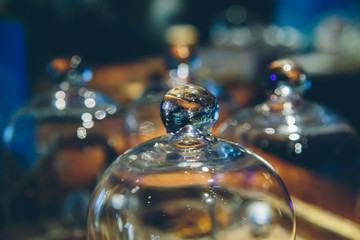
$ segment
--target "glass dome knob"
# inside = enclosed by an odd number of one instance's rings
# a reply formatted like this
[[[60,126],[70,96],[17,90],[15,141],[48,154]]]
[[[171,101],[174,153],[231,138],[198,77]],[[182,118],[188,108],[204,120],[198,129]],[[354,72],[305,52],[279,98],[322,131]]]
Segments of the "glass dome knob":
[[[92,78],[92,72],[90,68],[85,64],[81,56],[77,55],[62,57],[58,57],[51,60],[47,67],[47,71],[54,80],[59,83],[64,82],[68,82],[71,84],[80,85],[84,85],[84,83],[90,81]]]
[[[274,93],[279,96],[280,95],[283,97],[290,96],[291,94],[302,95],[309,89],[311,84],[307,74],[299,64],[289,59],[282,59],[271,62],[268,66],[267,71],[265,75],[265,86],[267,91],[269,95],[273,95]]]
[[[161,104],[161,118],[168,132],[175,133],[177,132],[186,126],[190,126],[194,127],[199,131],[205,133],[211,131],[219,116],[218,110],[219,106],[215,97],[206,89],[198,85],[191,84],[187,84],[171,89],[165,94]]]

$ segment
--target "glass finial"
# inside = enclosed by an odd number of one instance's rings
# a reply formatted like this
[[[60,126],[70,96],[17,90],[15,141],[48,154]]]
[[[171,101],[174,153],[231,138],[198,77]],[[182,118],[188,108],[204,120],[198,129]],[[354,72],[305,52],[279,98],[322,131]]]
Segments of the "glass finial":
[[[206,89],[198,85],[191,84],[187,84],[169,90],[165,95],[161,104],[161,118],[168,132],[176,133],[185,126],[190,125],[197,128],[200,132],[210,132],[217,120],[219,115],[218,112],[219,106],[215,97]]]
[[[280,95],[284,97],[290,96],[291,94],[302,95],[310,88],[311,84],[307,74],[299,64],[289,59],[282,59],[271,62],[268,66],[267,71],[265,77],[265,83],[266,89],[269,95],[273,95],[274,93],[279,96]]]

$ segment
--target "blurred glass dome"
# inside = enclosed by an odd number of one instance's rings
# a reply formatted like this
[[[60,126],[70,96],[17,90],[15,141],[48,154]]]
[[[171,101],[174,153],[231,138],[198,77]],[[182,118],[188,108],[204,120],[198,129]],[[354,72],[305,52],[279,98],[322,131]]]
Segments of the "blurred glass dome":
[[[246,239],[280,239],[295,240],[295,219],[290,197],[280,178],[269,163],[248,149],[231,142],[212,136],[211,131],[219,116],[217,99],[204,88],[198,85],[186,84],[169,90],[163,97],[161,105],[161,118],[167,130],[167,134],[143,143],[129,150],[117,158],[103,175],[94,192],[89,206],[87,236],[89,240],[101,239],[105,240],[182,239],[221,239],[225,240]]]
[[[53,59],[49,64],[47,71],[55,85],[52,90],[36,96],[14,113],[9,119],[2,134],[5,194],[4,199],[9,236],[18,236],[22,239],[27,239],[32,235],[42,235],[61,226],[80,229],[84,227],[86,211],[91,192],[100,174],[115,158],[129,147],[127,139],[129,134],[125,124],[124,109],[105,95],[93,90],[86,88],[86,82],[91,80],[92,76],[91,69],[86,66],[80,56],[75,55],[70,57],[61,57]],[[58,237],[65,233],[60,232],[56,239],[63,239]]]
[[[295,193],[300,197],[334,210],[344,209],[343,205],[347,205],[349,209],[348,213],[354,216],[359,180],[358,173],[360,165],[358,148],[359,144],[357,134],[352,126],[342,117],[327,107],[304,99],[303,95],[311,86],[310,80],[307,74],[299,64],[289,59],[280,59],[269,64],[265,77],[265,84],[267,92],[267,100],[254,107],[243,109],[222,124],[219,128],[218,135],[244,145],[256,151],[261,151],[278,157],[296,166],[300,166],[310,171],[306,176],[297,174],[291,171],[290,164],[281,176],[285,181],[291,193]],[[321,185],[313,189],[311,185],[298,186],[298,181],[307,182],[307,178],[314,180],[309,173],[341,185],[334,185],[329,188]],[[334,197],[334,191],[340,192],[345,189],[351,192],[351,201],[347,202],[345,195],[341,198]],[[326,86],[324,82],[324,92]],[[313,182],[309,184],[317,185]],[[328,189],[336,189],[331,191]]]
[[[199,70],[202,68],[202,61],[198,55],[197,51],[198,35],[198,31],[194,26],[186,24],[176,24],[168,27],[165,33],[165,38],[168,48],[164,58],[165,69],[162,72],[151,77],[150,81],[142,96],[133,103],[129,110],[128,118],[129,126],[133,127],[135,135],[135,143],[141,143],[156,137],[163,135],[166,131],[161,121],[159,113],[159,107],[164,94],[169,90],[174,87],[190,83],[194,83],[205,87],[213,94],[217,97],[221,108],[221,118],[224,119],[233,113],[237,107],[236,103],[219,83]]]

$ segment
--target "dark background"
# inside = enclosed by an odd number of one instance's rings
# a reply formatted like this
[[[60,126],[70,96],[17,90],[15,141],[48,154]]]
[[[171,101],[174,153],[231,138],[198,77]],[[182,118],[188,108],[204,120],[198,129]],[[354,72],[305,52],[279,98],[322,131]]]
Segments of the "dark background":
[[[168,2],[178,2],[176,9],[166,8],[154,14],[164,15],[161,25],[150,21],[153,16],[152,9],[157,2],[165,2],[167,1],[135,0],[102,0],[98,1],[90,0],[66,0],[62,1],[52,0],[12,0],[6,2],[3,7],[3,16],[18,21],[23,24],[26,35],[26,41],[29,69],[29,77],[33,79],[41,69],[43,64],[53,57],[62,54],[70,54],[77,53],[83,55],[90,64],[102,64],[140,59],[150,55],[158,54],[164,50],[164,45],[161,32],[165,27],[177,22],[194,24],[199,29],[201,43],[208,42],[208,31],[217,14],[233,4],[240,3],[252,13],[252,17],[261,22],[270,23],[273,13],[274,1],[243,1],[229,0],[219,1],[189,0],[175,1],[169,0]]]
[[[331,54],[343,55],[336,44],[337,35],[346,30],[346,25],[338,26],[334,24],[330,26],[334,44],[326,49],[320,49],[313,44],[313,32],[321,20],[330,15],[341,16],[349,26],[359,30],[360,2],[349,0],[313,0],[295,1],[273,0],[255,0],[251,1],[233,0],[120,0],[1,0],[0,5],[0,21],[6,25],[0,32],[0,57],[2,92],[1,90],[2,122],[20,103],[36,94],[37,86],[42,84],[38,77],[44,72],[44,68],[50,59],[58,55],[81,54],[90,65],[102,65],[137,61],[147,57],[162,55],[166,49],[162,35],[165,28],[173,23],[190,23],[197,27],[200,33],[199,45],[208,45],[211,41],[210,36],[211,28],[215,23],[224,22],[224,14],[231,5],[240,5],[247,10],[246,20],[241,25],[254,26],[267,26],[274,23],[280,26],[292,26],[310,39],[305,47],[283,52],[287,54],[298,55],[324,51]],[[359,49],[355,46],[351,55],[347,54],[346,61],[350,63],[344,66],[343,58],[339,57],[339,68],[335,70],[331,65],[321,72],[309,72],[313,82],[312,89],[306,94],[307,98],[329,106],[350,120],[359,129],[360,114],[357,113],[359,79],[358,54]],[[279,57],[281,51],[271,51],[263,60],[264,64],[273,58]],[[323,63],[314,61],[311,69],[317,69],[317,64]],[[358,39],[351,40],[350,35],[349,46]],[[243,47],[235,51],[245,51]],[[12,73],[6,73],[9,68]]]

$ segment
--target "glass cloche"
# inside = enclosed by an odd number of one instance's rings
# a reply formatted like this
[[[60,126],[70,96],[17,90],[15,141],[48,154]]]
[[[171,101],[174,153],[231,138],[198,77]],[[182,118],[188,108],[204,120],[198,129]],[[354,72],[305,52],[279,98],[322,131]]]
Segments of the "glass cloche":
[[[271,165],[262,158],[246,148],[234,143],[212,136],[211,131],[219,116],[217,99],[208,91],[199,85],[187,84],[169,90],[163,97],[161,105],[161,118],[168,133],[143,143],[127,151],[116,159],[103,175],[94,192],[89,206],[87,232],[87,240],[125,240],[162,239],[172,240],[189,239],[217,239],[222,240],[249,239],[262,239],[291,240],[295,239],[295,221],[291,199],[281,180]]]
[[[7,226],[4,237],[0,235],[0,239],[29,239],[35,235],[44,237],[44,239],[78,239],[69,237],[73,234],[60,229],[84,229],[86,220],[86,211],[91,193],[101,173],[116,157],[128,148],[127,139],[128,131],[125,125],[124,110],[117,103],[101,93],[86,88],[86,82],[91,80],[92,74],[90,69],[85,66],[81,57],[76,55],[71,57],[55,58],[48,66],[48,70],[56,84],[53,90],[37,96],[13,114],[8,121],[2,134],[4,170],[6,190],[6,194],[2,199],[5,205]]]
[[[356,206],[356,197],[359,185],[359,179],[358,172],[360,167],[357,135],[353,127],[343,118],[330,109],[317,103],[303,99],[304,94],[310,87],[311,83],[308,75],[299,64],[289,59],[280,59],[270,63],[265,74],[265,85],[267,92],[267,98],[265,102],[259,104],[254,107],[241,110],[235,115],[220,125],[217,135],[239,143],[259,153],[263,152],[280,158],[291,164],[282,170],[277,169],[291,193],[304,200],[345,215],[354,217]],[[299,181],[303,183],[299,185]]]
[[[198,73],[202,66],[202,61],[197,53],[198,31],[194,26],[186,24],[177,24],[169,27],[166,32],[165,39],[168,49],[163,58],[165,67],[163,71],[151,77],[148,85],[143,94],[132,105],[129,110],[129,126],[133,126],[135,137],[135,143],[137,144],[165,134],[166,130],[163,125],[159,113],[159,106],[165,93],[172,88],[178,86],[185,84],[194,83],[206,87],[210,92],[216,96],[221,107],[221,116],[223,120],[232,114],[237,108],[236,101],[226,92],[225,88],[221,86],[213,79],[202,74]],[[133,124],[134,119],[138,125]]]

